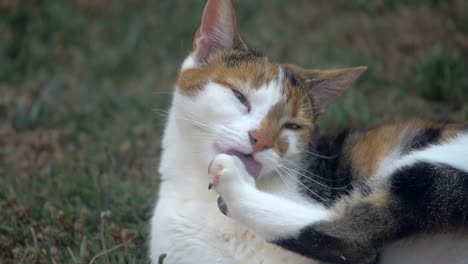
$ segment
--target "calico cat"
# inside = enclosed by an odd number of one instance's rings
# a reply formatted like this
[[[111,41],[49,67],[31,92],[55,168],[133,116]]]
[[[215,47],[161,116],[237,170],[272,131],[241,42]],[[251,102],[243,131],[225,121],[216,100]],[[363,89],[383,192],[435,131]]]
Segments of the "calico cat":
[[[161,182],[158,200],[151,223],[150,255],[152,263],[156,263],[160,254],[167,253],[166,263],[373,263],[466,263],[468,259],[468,239],[466,235],[450,235],[464,230],[468,222],[468,125],[419,121],[390,123],[364,132],[346,132],[333,136],[319,136],[316,120],[334,99],[365,71],[366,67],[331,70],[307,70],[295,65],[272,63],[268,58],[249,48],[239,35],[231,0],[209,0],[204,11],[201,25],[195,36],[193,50],[183,63],[176,85],[163,139],[160,168]]]

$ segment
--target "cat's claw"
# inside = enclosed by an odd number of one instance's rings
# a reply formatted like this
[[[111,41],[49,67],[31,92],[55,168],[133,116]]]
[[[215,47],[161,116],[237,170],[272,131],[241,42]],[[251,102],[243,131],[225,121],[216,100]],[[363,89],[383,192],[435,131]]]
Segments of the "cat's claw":
[[[228,213],[228,209],[226,203],[225,203],[223,198],[220,195],[217,200],[217,204],[220,211],[225,215],[229,214]]]
[[[209,164],[208,169],[208,173],[210,173],[211,167],[213,163],[214,160],[212,160]]]

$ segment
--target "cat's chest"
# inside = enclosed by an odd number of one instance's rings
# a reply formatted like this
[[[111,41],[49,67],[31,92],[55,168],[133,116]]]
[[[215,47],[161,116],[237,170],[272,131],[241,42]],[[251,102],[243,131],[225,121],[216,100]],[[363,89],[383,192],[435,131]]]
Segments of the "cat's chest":
[[[268,243],[241,225],[220,213],[216,205],[215,201],[211,204],[182,199],[171,201],[171,206],[177,207],[169,213],[156,210],[156,214],[160,213],[164,215],[166,224],[161,226],[166,230],[160,230],[159,234],[164,234],[168,243],[169,249],[176,255],[178,251],[187,253],[187,247],[192,247],[191,257],[198,257],[202,260],[208,254],[213,254],[210,263],[218,263],[212,260],[219,259],[219,263],[303,263],[311,263],[311,261],[300,256],[286,251],[272,244]],[[164,210],[164,206],[162,203],[168,202],[161,198],[158,208]],[[167,252],[169,256],[172,252]]]

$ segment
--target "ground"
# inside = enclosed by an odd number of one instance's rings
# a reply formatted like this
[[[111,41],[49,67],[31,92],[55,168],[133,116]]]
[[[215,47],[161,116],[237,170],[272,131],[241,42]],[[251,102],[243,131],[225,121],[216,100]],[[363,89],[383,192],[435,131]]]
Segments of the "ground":
[[[0,263],[146,263],[147,224],[157,195],[158,178],[157,171],[160,138],[165,119],[159,110],[168,108],[173,83],[180,63],[189,50],[201,16],[204,1],[196,0],[72,0],[0,0]],[[370,70],[332,108],[321,120],[322,129],[329,132],[336,131],[346,126],[369,127],[388,120],[419,118],[468,120],[468,27],[468,2],[461,0],[417,0],[413,1],[389,0],[290,1],[276,0],[234,0],[241,29],[249,43],[275,61],[290,62],[313,68],[326,68],[368,65]]]

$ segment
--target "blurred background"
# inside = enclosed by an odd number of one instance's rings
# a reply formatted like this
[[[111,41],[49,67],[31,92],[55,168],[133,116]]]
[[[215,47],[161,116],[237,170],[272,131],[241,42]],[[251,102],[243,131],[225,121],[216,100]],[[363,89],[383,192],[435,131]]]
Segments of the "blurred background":
[[[159,144],[164,118],[157,109],[166,109],[170,102],[170,94],[180,63],[190,50],[194,34],[199,24],[205,0],[0,0],[0,263],[147,263],[146,254],[147,224],[156,196],[158,180],[157,171]],[[309,68],[329,68],[368,65],[369,70],[331,109],[321,120],[322,130],[333,132],[347,126],[366,128],[390,120],[425,118],[444,120],[468,120],[468,2],[461,0],[374,0],[313,0],[234,0],[240,27],[248,42],[275,61],[296,63]]]

